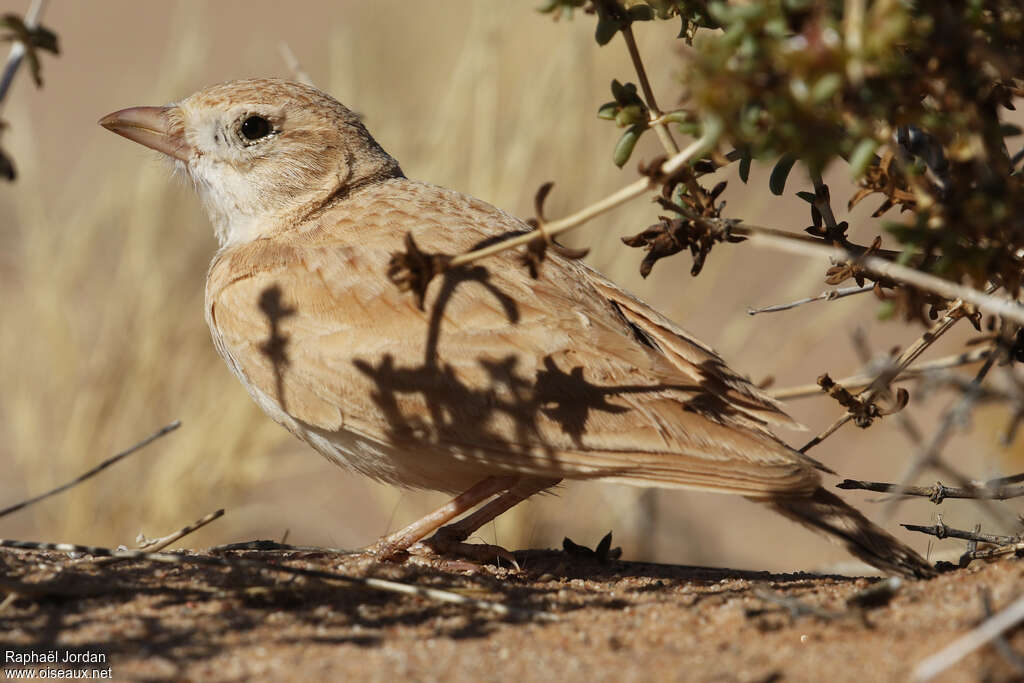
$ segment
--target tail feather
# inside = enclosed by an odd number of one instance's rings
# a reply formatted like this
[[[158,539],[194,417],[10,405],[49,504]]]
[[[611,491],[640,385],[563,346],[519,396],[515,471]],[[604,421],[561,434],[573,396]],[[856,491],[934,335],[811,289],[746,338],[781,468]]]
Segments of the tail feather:
[[[930,578],[937,574],[934,567],[913,550],[876,525],[840,498],[820,486],[810,497],[777,498],[770,500],[761,499],[757,502],[766,503],[776,511],[803,525],[825,533],[831,540],[841,543],[854,555],[869,564],[887,573],[900,575],[910,578]]]

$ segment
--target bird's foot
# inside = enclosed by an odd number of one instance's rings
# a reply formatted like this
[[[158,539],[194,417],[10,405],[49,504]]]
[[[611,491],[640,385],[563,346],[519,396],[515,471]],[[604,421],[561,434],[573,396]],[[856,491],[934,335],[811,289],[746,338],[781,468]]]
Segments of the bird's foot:
[[[468,543],[456,537],[448,537],[443,528],[430,538],[420,542],[411,547],[409,551],[419,553],[426,552],[436,556],[445,557],[457,556],[484,564],[495,564],[500,566],[503,560],[517,572],[520,568],[514,554],[501,546],[483,543]]]
[[[516,570],[520,569],[514,554],[501,546],[483,543],[468,543],[463,535],[457,532],[453,533],[442,527],[430,538],[409,545],[402,542],[396,543],[394,537],[387,537],[368,547],[365,552],[379,559],[401,562],[412,556],[422,559],[445,560],[459,558],[482,564],[495,564],[500,566],[503,561]]]

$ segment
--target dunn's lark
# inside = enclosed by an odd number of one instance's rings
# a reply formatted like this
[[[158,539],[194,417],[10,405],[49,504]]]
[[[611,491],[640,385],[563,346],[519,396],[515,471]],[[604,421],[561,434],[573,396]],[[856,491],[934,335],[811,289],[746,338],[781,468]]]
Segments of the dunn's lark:
[[[376,544],[380,555],[394,555],[437,530],[429,542],[435,550],[474,551],[465,541],[474,530],[531,495],[567,479],[599,479],[643,486],[701,489],[743,495],[842,542],[855,555],[886,572],[925,577],[935,572],[925,560],[819,485],[822,464],[786,446],[769,431],[770,426],[793,424],[778,405],[725,365],[715,352],[584,264],[549,253],[540,279],[531,279],[517,256],[507,251],[481,264],[449,270],[429,284],[423,309],[387,279],[389,263],[409,231],[425,252],[459,253],[528,229],[525,223],[484,202],[448,189],[408,179],[351,111],[314,87],[264,78],[213,86],[170,106],[126,108],[99,121],[104,127],[173,158],[192,180],[208,212],[221,246],[210,267],[206,288],[206,316],[217,349],[263,411],[330,460],[375,479],[397,485],[461,493],[447,505]],[[440,527],[486,501],[479,509],[453,524]]]

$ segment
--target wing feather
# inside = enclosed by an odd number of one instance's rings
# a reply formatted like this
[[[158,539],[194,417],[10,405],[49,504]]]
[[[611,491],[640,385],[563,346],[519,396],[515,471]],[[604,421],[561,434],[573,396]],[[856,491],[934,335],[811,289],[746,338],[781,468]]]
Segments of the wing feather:
[[[368,189],[334,207],[309,228],[222,251],[211,267],[207,296],[208,317],[219,350],[268,413],[326,455],[360,471],[394,483],[456,491],[495,471],[559,478],[601,478],[630,483],[727,491],[754,497],[813,491],[819,483],[814,461],[787,448],[764,425],[788,423],[780,407],[726,367],[719,357],[673,324],[587,268],[551,255],[539,280],[529,280],[512,252],[437,278],[429,288],[424,312],[386,280],[387,263],[409,226],[422,250],[453,253],[525,227],[523,223],[480,201],[439,188],[402,179]],[[394,207],[394,183],[401,183],[401,210]],[[637,336],[632,326],[640,327],[654,343]]]

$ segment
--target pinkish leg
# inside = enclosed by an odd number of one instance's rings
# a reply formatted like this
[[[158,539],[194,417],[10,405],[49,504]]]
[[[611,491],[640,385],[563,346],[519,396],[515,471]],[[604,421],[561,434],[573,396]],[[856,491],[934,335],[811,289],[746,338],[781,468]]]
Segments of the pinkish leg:
[[[496,494],[511,488],[519,481],[519,477],[488,477],[439,508],[404,528],[385,537],[369,548],[369,551],[383,558],[388,558],[405,550],[446,523],[471,509],[485,500]]]
[[[429,541],[437,540],[443,543],[460,542],[467,540],[473,533],[486,524],[534,494],[558,484],[561,479],[531,479],[523,478],[499,496],[471,514],[456,522],[442,527],[435,534]]]
[[[433,536],[422,543],[438,554],[458,554],[483,562],[492,561],[498,558],[504,559],[514,566],[519,567],[513,554],[500,546],[485,544],[470,544],[464,542],[478,529],[534,494],[558,484],[560,479],[538,479],[522,478],[505,492],[476,511],[455,523],[440,528]]]

